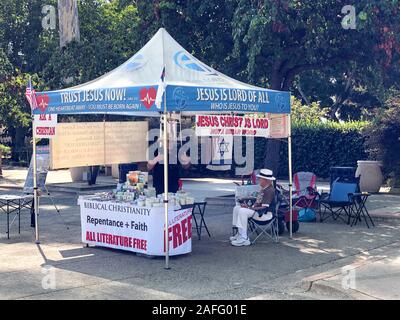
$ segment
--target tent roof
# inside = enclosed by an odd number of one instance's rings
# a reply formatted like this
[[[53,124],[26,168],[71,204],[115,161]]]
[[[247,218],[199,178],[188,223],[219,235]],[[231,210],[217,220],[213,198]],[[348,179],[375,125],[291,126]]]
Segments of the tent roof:
[[[82,89],[116,88],[149,85],[156,85],[159,83],[161,74],[165,65],[165,83],[168,85],[183,86],[196,86],[219,87],[245,89],[256,89],[260,90],[261,88],[244,83],[229,77],[208,66],[194,57],[187,51],[176,41],[172,37],[164,28],[160,28],[156,34],[148,41],[146,45],[133,56],[119,67],[96,79],[86,83],[70,88],[63,90]]]
[[[34,110],[35,114],[46,113],[69,114],[98,113],[106,113],[157,116],[163,111],[156,97],[161,97],[168,111],[174,111],[186,114],[195,112],[230,113],[252,113],[256,112],[271,113],[290,113],[290,93],[256,87],[231,78],[211,68],[194,57],[175,41],[165,29],[161,28],[141,50],[120,66],[98,78],[80,85],[60,90],[38,93],[37,97],[39,108]],[[164,84],[160,81],[164,73]],[[161,89],[165,87],[165,92]]]

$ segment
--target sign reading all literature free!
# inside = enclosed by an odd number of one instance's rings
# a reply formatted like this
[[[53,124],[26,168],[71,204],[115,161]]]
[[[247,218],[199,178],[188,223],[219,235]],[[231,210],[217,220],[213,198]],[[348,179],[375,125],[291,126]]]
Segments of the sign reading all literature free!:
[[[40,114],[38,115],[34,115],[34,120],[33,124],[34,136],[37,138],[51,138],[55,137],[56,133],[57,119],[57,114]]]

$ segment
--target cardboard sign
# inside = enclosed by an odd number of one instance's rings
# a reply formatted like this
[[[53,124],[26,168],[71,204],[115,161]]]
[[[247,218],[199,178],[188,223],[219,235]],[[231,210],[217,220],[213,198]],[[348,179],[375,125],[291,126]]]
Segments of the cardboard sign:
[[[111,201],[99,201],[80,198],[78,201],[81,208],[81,216],[82,242],[93,245],[142,253],[150,255],[161,256],[165,255],[165,248],[164,207],[139,207],[129,203],[119,203]],[[183,254],[191,252],[192,248],[192,210],[191,208],[175,211],[169,211],[168,233],[169,245],[169,252],[170,256]]]
[[[288,115],[282,114],[268,114],[267,116],[270,120],[270,138],[287,138],[288,136],[289,127],[288,124],[289,124]]]
[[[247,117],[231,115],[196,115],[196,136],[225,136],[229,135],[238,136],[250,136],[269,137],[269,119],[265,118]]]
[[[40,190],[44,189],[50,162],[49,146],[36,146],[36,154],[37,176],[37,185]],[[31,158],[30,164],[24,186],[23,191],[25,193],[33,193],[33,158]]]
[[[57,129],[57,137],[51,140],[51,168],[55,169],[94,165],[99,165],[125,163],[146,161],[148,141],[147,143],[148,123],[145,121],[132,121],[130,122],[92,122],[70,123],[59,123]]]
[[[51,138],[55,137],[56,133],[57,121],[57,114],[42,114],[40,115],[34,115],[33,128],[33,132],[35,137],[38,138]]]

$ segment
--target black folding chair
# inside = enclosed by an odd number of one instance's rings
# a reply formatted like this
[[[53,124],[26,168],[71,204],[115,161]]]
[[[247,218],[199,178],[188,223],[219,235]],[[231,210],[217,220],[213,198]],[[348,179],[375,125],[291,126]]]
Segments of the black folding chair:
[[[184,209],[188,208],[192,208],[192,216],[195,223],[195,226],[198,237],[198,240],[201,240],[201,235],[203,227],[206,231],[209,237],[211,237],[211,235],[204,218],[205,210],[207,204],[208,203],[204,201],[202,202],[195,202],[194,204],[190,205],[182,205],[181,208]],[[200,216],[200,220],[199,222],[197,217],[196,219],[196,215]]]
[[[270,220],[262,221],[255,219],[252,216],[248,221],[248,227],[250,232],[248,237],[250,238],[255,235],[254,239],[250,242],[253,244],[255,243],[257,239],[264,235],[272,240],[277,243],[279,242],[279,237],[278,214],[278,209],[280,205],[279,195],[276,190],[274,202],[268,208],[264,208],[260,210],[255,212],[255,215],[262,215],[268,212],[272,212],[272,217]]]
[[[321,222],[331,217],[333,220],[337,220],[339,218],[345,222],[341,215],[344,214],[347,216],[347,224],[350,224],[350,220],[353,215],[353,208],[355,199],[353,195],[357,193],[359,189],[358,182],[359,182],[359,178],[350,179],[346,178],[337,178],[333,183],[329,194],[324,194],[320,195],[319,200],[319,213]]]

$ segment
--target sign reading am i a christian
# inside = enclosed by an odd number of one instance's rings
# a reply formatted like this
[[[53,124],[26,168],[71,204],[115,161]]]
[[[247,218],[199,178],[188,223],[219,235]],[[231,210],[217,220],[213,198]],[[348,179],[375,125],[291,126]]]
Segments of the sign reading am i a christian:
[[[158,111],[155,102],[157,91],[157,86],[139,86],[135,87],[107,88],[76,90],[66,90],[43,92],[37,93],[37,99],[39,107],[33,112],[36,114],[63,114],[86,113],[105,113],[138,111],[142,112],[151,111]]]
[[[196,136],[224,136],[228,135],[243,136],[250,136],[269,137],[270,131],[269,119],[265,118],[245,117],[241,116],[223,115],[196,115]]]
[[[56,136],[57,118],[57,114],[42,114],[38,115],[34,115],[33,128],[34,134],[36,138],[50,138],[50,139]]]

